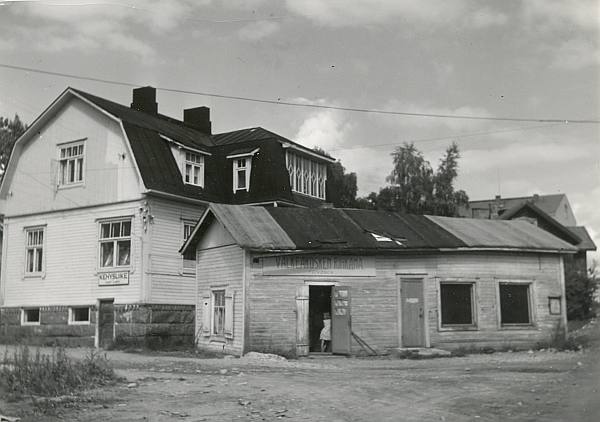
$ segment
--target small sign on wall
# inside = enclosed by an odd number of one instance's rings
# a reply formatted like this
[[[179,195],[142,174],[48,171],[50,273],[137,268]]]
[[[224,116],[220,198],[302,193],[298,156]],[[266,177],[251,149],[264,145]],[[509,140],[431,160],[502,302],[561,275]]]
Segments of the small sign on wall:
[[[548,302],[549,308],[549,313],[552,315],[560,315],[561,313],[561,297],[559,296],[557,297],[549,297],[549,304]]]
[[[129,271],[121,271],[117,272],[112,272],[100,273],[98,277],[99,277],[98,285],[101,286],[127,285],[129,284]]]

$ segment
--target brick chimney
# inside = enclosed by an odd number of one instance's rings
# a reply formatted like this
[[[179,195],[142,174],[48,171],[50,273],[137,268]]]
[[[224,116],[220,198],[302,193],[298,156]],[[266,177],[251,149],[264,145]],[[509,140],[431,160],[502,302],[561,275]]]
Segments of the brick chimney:
[[[131,108],[133,109],[151,114],[158,114],[158,105],[156,101],[156,88],[149,86],[145,86],[147,87],[142,87],[133,89],[133,95],[132,99]]]
[[[210,117],[210,108],[204,106],[188,109],[184,109],[184,116],[183,121],[187,124],[206,134],[211,135],[212,131]]]

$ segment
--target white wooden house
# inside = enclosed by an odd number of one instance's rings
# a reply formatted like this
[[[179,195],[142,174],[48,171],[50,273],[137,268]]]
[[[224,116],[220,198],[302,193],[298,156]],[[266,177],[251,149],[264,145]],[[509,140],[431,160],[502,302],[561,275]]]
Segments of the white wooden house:
[[[154,88],[146,87],[135,90],[130,108],[69,87],[33,122],[23,136],[17,140],[0,189],[0,203],[4,224],[0,286],[0,341],[12,340],[107,345],[114,342],[156,345],[192,342],[194,337],[195,277],[194,256],[181,256],[178,251],[210,201],[252,202],[259,196],[260,201],[293,205],[319,204],[325,201],[326,166],[332,159],[304,148],[280,137],[272,140],[276,135],[261,129],[213,135],[207,107],[185,110],[183,122],[158,113]],[[272,193],[255,181],[269,171],[268,150],[280,157],[293,154],[316,161],[323,174],[319,180],[323,187],[319,192],[296,192],[289,180],[284,158],[278,171],[283,175]],[[251,150],[232,154],[232,150],[244,148],[250,143]]]

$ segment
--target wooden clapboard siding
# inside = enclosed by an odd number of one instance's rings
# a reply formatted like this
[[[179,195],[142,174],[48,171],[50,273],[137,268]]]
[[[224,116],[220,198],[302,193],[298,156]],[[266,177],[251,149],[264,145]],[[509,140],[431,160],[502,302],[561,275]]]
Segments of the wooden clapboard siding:
[[[115,121],[78,99],[73,99],[31,139],[24,145],[20,154],[16,155],[16,172],[9,182],[7,190],[11,192],[3,202],[2,211],[6,216],[20,215],[97,205],[136,199],[140,197],[143,186],[136,173],[134,160],[131,156],[119,124]],[[56,189],[58,178],[58,144],[85,139],[84,185]]]
[[[197,251],[197,284],[196,325],[197,344],[201,347],[237,354],[242,354],[244,330],[243,274],[244,252],[240,247],[231,243],[228,235],[223,232],[224,228],[217,222],[213,222],[209,228],[209,235],[213,234],[210,248],[202,249],[207,244],[200,241]],[[212,288],[221,288],[234,292],[233,338],[216,338],[212,336],[206,336],[202,335],[204,312],[203,300],[209,293]]]
[[[148,300],[151,303],[194,304],[196,288],[195,275],[184,273],[183,258],[179,251],[183,243],[183,221],[195,222],[200,218],[205,209],[203,206],[152,198],[149,202],[150,211],[153,217],[153,221],[151,225],[151,236],[148,260],[149,264],[148,273],[151,285]]]
[[[6,218],[4,222],[4,242],[5,250],[2,279],[3,306],[79,305],[88,304],[95,304],[98,298],[114,298],[116,303],[140,302],[142,287],[142,247],[143,230],[138,211],[141,202],[126,203],[75,210],[56,212],[33,216]],[[129,285],[115,286],[98,286],[99,251],[98,246],[99,226],[98,219],[110,218],[121,216],[132,216],[131,270]],[[45,225],[45,275],[42,279],[25,277],[25,227]]]

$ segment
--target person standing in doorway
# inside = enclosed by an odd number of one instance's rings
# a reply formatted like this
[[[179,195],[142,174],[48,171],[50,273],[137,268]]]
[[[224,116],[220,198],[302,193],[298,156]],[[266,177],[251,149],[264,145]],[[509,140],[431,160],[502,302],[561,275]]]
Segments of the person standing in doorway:
[[[330,314],[326,312],[323,315],[323,328],[320,333],[321,347],[321,352],[329,351],[329,347],[331,339],[331,321]]]

